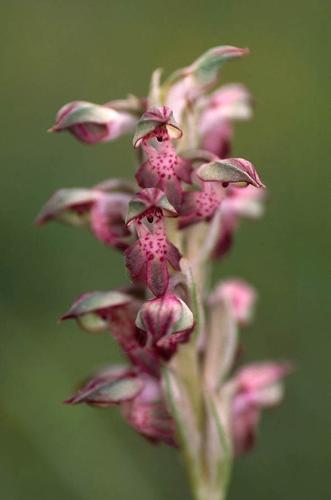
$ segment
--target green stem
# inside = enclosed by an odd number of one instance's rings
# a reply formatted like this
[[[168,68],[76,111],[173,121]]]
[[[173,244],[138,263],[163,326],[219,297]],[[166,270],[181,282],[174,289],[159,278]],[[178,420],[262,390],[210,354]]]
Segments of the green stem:
[[[203,484],[199,485],[197,490],[194,495],[194,500],[225,500],[225,496],[220,488],[211,487],[210,484],[206,483],[201,483]]]
[[[172,377],[170,369],[165,366],[163,370],[163,377],[167,399],[171,412],[176,422],[178,439],[190,482],[193,495],[200,489],[199,483],[200,484],[201,473],[199,459],[199,451],[197,447],[192,444],[194,437],[190,436],[190,433],[193,429],[188,424],[185,419],[185,411],[183,411],[185,404],[181,401],[179,405],[175,395],[175,393],[178,388],[174,388],[171,378]]]

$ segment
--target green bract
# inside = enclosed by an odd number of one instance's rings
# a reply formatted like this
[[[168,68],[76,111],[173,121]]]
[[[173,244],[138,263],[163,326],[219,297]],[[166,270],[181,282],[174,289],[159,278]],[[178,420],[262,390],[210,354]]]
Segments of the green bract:
[[[119,403],[125,401],[131,400],[142,390],[143,384],[141,380],[137,378],[122,378],[124,379],[117,380],[111,383],[107,383],[89,396],[97,402],[102,403]]]
[[[211,48],[196,60],[190,67],[190,73],[202,84],[207,85],[214,82],[218,75],[218,73],[226,61],[248,54],[248,49],[243,49],[231,46],[218,46],[220,47]]]

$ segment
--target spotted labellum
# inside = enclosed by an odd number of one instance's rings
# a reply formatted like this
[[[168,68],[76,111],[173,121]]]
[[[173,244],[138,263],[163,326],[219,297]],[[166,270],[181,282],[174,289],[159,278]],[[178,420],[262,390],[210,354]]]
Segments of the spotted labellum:
[[[57,114],[51,132],[66,131],[83,144],[93,144],[110,142],[124,135],[131,135],[136,158],[136,171],[131,173],[132,181],[108,179],[91,187],[65,188],[53,193],[36,219],[38,226],[54,220],[71,226],[86,227],[99,242],[122,253],[130,283],[117,290],[87,292],[77,298],[60,320],[74,320],[83,331],[92,334],[109,334],[118,345],[125,360],[124,365],[111,365],[97,370],[64,402],[69,405],[85,404],[106,409],[117,407],[128,425],[153,444],[163,443],[181,451],[190,478],[193,497],[197,500],[222,500],[226,498],[231,466],[236,456],[252,451],[263,409],[277,406],[283,398],[283,379],[291,370],[290,364],[282,361],[260,362],[242,366],[246,336],[241,338],[240,329],[251,322],[257,294],[254,288],[239,278],[222,279],[210,293],[209,288],[213,261],[221,260],[232,249],[235,234],[243,219],[256,219],[263,214],[266,188],[254,164],[249,159],[231,156],[235,123],[252,118],[253,99],[248,89],[240,84],[228,84],[218,87],[220,75],[226,62],[248,55],[248,50],[230,46],[220,46],[209,50],[193,62],[163,79],[161,70],[154,71],[147,96],[130,96],[101,105],[85,101],[74,101],[63,106]]]

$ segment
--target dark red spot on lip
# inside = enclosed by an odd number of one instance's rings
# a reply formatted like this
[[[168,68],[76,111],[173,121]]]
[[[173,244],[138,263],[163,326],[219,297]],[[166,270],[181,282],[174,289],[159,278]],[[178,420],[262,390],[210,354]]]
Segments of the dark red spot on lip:
[[[148,222],[151,223],[152,223],[154,219],[153,216],[148,216],[147,219]]]

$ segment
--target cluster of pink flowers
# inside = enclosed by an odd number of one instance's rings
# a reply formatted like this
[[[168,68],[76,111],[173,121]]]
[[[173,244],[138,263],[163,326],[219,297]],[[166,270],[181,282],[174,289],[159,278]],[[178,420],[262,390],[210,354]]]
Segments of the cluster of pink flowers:
[[[223,258],[232,246],[234,235],[242,218],[257,218],[262,214],[265,189],[253,164],[246,159],[230,157],[234,121],[249,119],[253,112],[250,92],[241,84],[225,85],[213,91],[225,61],[247,55],[247,49],[224,46],[209,50],[189,66],[177,71],[162,83],[160,69],[153,74],[149,95],[145,98],[130,97],[99,106],[82,100],[67,104],[58,112],[52,132],[68,131],[79,141],[89,144],[111,141],[124,134],[131,133],[139,162],[134,182],[109,179],[91,188],[60,189],[49,199],[36,221],[40,224],[53,220],[80,226],[88,226],[95,237],[106,245],[122,252],[132,283],[120,290],[86,293],[79,297],[62,319],[75,319],[81,328],[89,332],[109,331],[126,355],[127,365],[110,367],[97,371],[66,403],[73,404],[84,403],[99,407],[119,406],[126,421],[141,434],[151,441],[182,447],[185,433],[181,433],[179,420],[174,413],[165,381],[167,372],[175,376],[177,387],[172,386],[172,401],[180,413],[186,399],[180,394],[186,387],[189,401],[183,415],[196,412],[194,393],[200,394],[197,405],[205,405],[205,395],[212,397],[232,455],[248,451],[253,445],[261,410],[276,405],[282,398],[282,378],[289,372],[289,364],[280,362],[264,362],[237,368],[242,347],[237,328],[248,324],[257,295],[252,287],[239,279],[223,281],[208,295],[208,275],[213,259]],[[201,433],[198,444],[199,454],[205,445],[202,428],[197,426],[193,432]],[[186,351],[194,354],[185,360],[190,382],[181,375]],[[202,427],[214,433],[213,423],[203,422]],[[202,412],[206,419],[212,419],[213,411]],[[197,370],[198,378],[194,379],[193,370]]]

